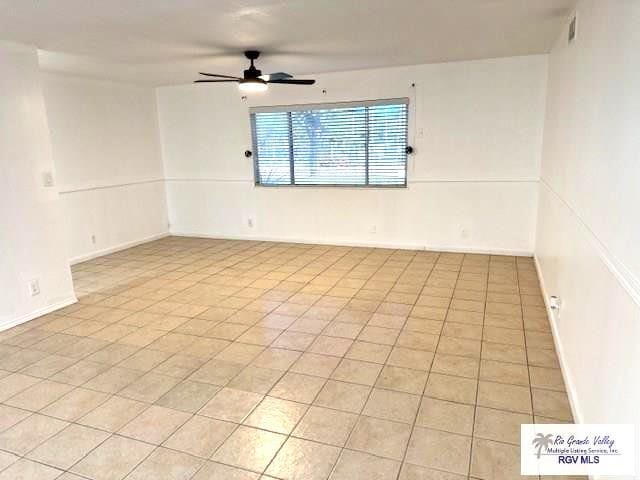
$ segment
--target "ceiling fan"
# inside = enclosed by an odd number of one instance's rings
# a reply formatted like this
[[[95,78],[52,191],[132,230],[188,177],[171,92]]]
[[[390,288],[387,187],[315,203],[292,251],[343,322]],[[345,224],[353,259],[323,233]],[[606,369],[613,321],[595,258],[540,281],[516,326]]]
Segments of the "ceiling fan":
[[[240,90],[246,92],[258,92],[267,91],[269,83],[278,84],[307,85],[313,85],[316,80],[306,79],[294,79],[289,73],[279,72],[265,75],[258,69],[254,66],[254,62],[260,55],[259,51],[250,50],[244,52],[245,57],[250,60],[250,67],[244,71],[244,77],[238,77],[200,72],[198,72],[202,75],[210,77],[218,77],[214,79],[203,79],[195,80],[194,83],[209,83],[232,82],[238,82]]]

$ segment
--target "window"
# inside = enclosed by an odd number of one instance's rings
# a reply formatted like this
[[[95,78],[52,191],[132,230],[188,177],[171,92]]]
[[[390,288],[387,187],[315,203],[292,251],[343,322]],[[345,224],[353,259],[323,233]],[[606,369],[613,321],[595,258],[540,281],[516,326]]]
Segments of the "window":
[[[272,186],[285,185],[308,186],[387,186],[406,187],[408,102],[406,98],[374,101],[277,107],[259,107],[251,109],[251,120],[255,166],[255,181],[257,185]]]

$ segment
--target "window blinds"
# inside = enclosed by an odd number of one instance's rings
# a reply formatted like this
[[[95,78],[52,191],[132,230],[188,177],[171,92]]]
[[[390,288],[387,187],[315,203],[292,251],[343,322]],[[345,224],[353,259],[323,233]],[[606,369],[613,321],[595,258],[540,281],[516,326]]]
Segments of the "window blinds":
[[[391,99],[374,101],[275,107],[260,107],[251,109],[251,123],[254,148],[255,174],[256,184],[267,186],[287,185],[310,186],[406,186],[408,109],[408,99]]]

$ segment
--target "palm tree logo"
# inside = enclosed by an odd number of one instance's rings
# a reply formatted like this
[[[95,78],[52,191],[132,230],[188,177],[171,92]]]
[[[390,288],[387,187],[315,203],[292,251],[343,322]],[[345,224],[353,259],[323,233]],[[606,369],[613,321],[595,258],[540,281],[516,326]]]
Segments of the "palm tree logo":
[[[553,434],[542,435],[542,433],[538,433],[534,439],[532,443],[537,450],[537,454],[536,455],[538,459],[540,459],[541,453],[542,448],[548,449],[548,447],[552,445],[552,438]]]

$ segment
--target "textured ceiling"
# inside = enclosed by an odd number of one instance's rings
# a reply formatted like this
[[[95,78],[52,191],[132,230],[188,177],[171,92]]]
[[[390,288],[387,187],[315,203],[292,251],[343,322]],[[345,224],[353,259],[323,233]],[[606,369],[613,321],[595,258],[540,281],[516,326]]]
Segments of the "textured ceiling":
[[[254,47],[265,52],[258,66],[265,71],[284,71],[299,74],[543,53],[548,52],[568,13],[575,4],[573,0],[177,0],[0,0],[0,38],[35,45],[41,49],[41,63],[44,69],[156,85],[190,82],[198,70],[237,75],[247,65],[241,51]]]

